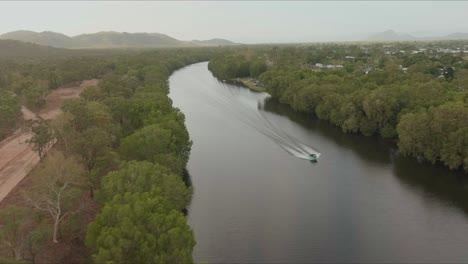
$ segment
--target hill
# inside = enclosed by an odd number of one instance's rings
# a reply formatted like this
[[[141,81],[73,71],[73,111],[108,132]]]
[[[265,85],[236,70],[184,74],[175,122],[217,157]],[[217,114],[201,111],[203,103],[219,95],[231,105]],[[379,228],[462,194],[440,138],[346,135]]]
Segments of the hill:
[[[369,37],[368,40],[373,41],[397,41],[420,40],[451,40],[468,39],[468,33],[460,33],[460,32],[449,34],[444,36],[422,37],[418,37],[408,34],[398,33],[393,30],[386,30],[386,31],[374,34]]]
[[[72,44],[72,39],[64,34],[47,31],[41,32],[40,33],[31,31],[21,30],[7,33],[2,35],[0,35],[0,39],[9,39],[39,44],[44,46],[61,47],[70,47]]]
[[[163,34],[155,33],[124,33],[114,32],[100,32],[92,34],[85,34],[73,37],[73,47],[78,48],[105,48],[128,47],[174,47],[183,46],[187,45],[183,42]]]
[[[188,41],[183,41],[176,39],[164,34],[156,33],[137,33],[115,32],[112,31],[78,35],[74,37],[70,37],[63,34],[47,31],[41,32],[37,32],[21,30],[7,33],[0,35],[0,39],[9,39],[32,43],[59,48],[123,48],[156,47],[182,47],[205,46],[212,46],[233,45],[236,43],[223,39],[200,40]]]
[[[16,40],[0,39],[0,60],[18,59],[22,60],[23,59],[29,60],[30,59],[36,59],[56,57],[73,57],[77,56],[81,57],[94,56],[103,56],[111,54],[118,54],[138,52],[133,50],[113,49],[72,49],[58,48],[36,44],[34,43],[24,42]]]
[[[462,33],[458,32],[456,33],[450,34],[446,36],[443,37],[443,39],[468,39],[468,33]]]
[[[0,39],[0,59],[6,59],[29,58],[38,58],[70,54],[71,56],[74,52],[73,51],[46,46],[30,43],[23,42],[15,40],[6,40]]]
[[[193,44],[199,46],[224,46],[235,45],[237,44],[233,42],[228,40],[216,38],[208,40],[194,40],[190,42]]]
[[[388,41],[407,40],[416,40],[417,38],[411,35],[407,34],[400,34],[392,30],[388,30],[383,32],[382,32],[371,35],[368,40],[377,41]]]

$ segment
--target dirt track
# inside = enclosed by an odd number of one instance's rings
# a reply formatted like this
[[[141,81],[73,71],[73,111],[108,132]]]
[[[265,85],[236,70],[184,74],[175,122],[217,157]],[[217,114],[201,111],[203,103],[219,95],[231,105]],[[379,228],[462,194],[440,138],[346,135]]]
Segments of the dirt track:
[[[22,129],[18,129],[9,137],[0,142],[0,203],[31,170],[39,161],[39,156],[33,151],[31,147],[26,141],[31,138],[32,134]],[[65,99],[73,98],[77,98],[84,88],[97,85],[97,80],[87,80],[72,86],[62,87],[55,90],[47,96],[45,108],[37,115],[26,108],[22,107],[23,118],[26,120],[32,120],[40,118],[45,119],[52,119],[60,113],[60,109]]]

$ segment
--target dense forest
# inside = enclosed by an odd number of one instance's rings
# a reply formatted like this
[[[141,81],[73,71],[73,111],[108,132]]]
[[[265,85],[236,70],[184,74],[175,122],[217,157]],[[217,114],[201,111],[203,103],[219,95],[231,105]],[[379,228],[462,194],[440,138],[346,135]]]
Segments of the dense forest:
[[[130,262],[191,263],[195,239],[183,213],[190,200],[192,189],[183,179],[192,144],[184,122],[184,115],[172,106],[167,79],[173,71],[191,63],[210,60],[209,68],[216,77],[225,80],[248,77],[257,80],[275,100],[288,105],[296,111],[308,113],[311,117],[326,120],[348,133],[361,133],[367,136],[376,135],[396,141],[402,154],[434,162],[440,162],[452,169],[468,169],[468,68],[467,43],[462,41],[371,44],[325,44],[290,46],[265,46],[155,50],[71,51],[1,40],[0,44],[14,52],[0,55],[0,140],[21,126],[26,127],[34,134],[30,142],[40,155],[41,162],[30,174],[31,186],[22,193],[19,201],[0,206],[0,262],[103,262],[125,263]],[[86,88],[78,99],[70,99],[65,102],[60,115],[52,120],[37,120],[24,124],[21,120],[21,105],[37,112],[44,107],[46,95],[63,85],[90,79],[99,79],[97,87]],[[25,55],[14,58],[15,53]]]
[[[468,41],[441,41],[439,42],[417,42],[366,44],[320,44],[296,46],[251,47],[223,54],[210,61],[209,68],[217,78],[225,80],[246,77],[257,78],[259,82],[273,98],[282,103],[290,105],[294,110],[311,114],[316,118],[326,120],[342,129],[345,133],[361,133],[366,136],[379,135],[383,138],[395,140],[402,154],[427,160],[432,163],[440,162],[451,169],[463,169],[468,172]]]
[[[95,78],[99,79],[98,86],[86,88],[78,99],[65,100],[61,115],[49,121],[39,119],[28,124],[33,134],[30,142],[39,153],[42,161],[30,174],[32,186],[21,195],[20,201],[0,207],[0,262],[65,262],[74,261],[104,263],[191,263],[195,239],[183,213],[191,198],[191,188],[183,179],[192,144],[184,123],[184,115],[177,109],[173,107],[168,95],[167,77],[175,70],[189,64],[210,59],[218,50],[198,49],[185,49],[106,53],[96,56],[68,56],[23,60],[0,60],[0,125],[2,136],[8,135],[18,122],[21,104],[37,111],[43,107],[45,95],[64,84]],[[44,150],[52,145],[52,149],[46,155]]]
[[[43,106],[45,96],[52,90],[57,88],[61,85],[86,79],[97,78],[112,70],[111,68],[115,66],[110,58],[115,58],[119,54],[125,53],[126,55],[136,54],[136,51],[130,51],[90,50],[91,51],[58,49],[34,44],[10,40],[0,40],[0,139],[10,132],[19,114],[20,105],[26,106],[32,110],[38,110]]]

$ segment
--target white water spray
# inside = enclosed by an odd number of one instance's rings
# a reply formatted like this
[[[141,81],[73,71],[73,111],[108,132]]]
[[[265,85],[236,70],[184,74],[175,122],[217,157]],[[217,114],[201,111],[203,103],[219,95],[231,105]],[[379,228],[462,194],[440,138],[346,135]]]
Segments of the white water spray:
[[[322,156],[320,152],[305,144],[296,138],[290,135],[266,116],[258,108],[241,101],[239,95],[238,89],[234,89],[229,85],[224,84],[221,86],[225,89],[215,89],[206,88],[209,101],[212,106],[223,109],[246,125],[258,132],[267,137],[288,153],[299,158],[308,160],[310,154],[314,154],[318,157]],[[220,87],[208,85],[204,87]]]

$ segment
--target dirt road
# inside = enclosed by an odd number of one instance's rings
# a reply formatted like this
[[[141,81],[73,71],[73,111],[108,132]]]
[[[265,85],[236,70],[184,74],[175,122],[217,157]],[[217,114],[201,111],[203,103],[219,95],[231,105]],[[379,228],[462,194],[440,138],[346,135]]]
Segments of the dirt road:
[[[33,151],[31,147],[26,141],[31,138],[32,134],[22,129],[18,129],[9,137],[0,142],[0,203],[31,170],[39,161],[39,156]],[[26,108],[22,107],[23,118],[26,120],[32,120],[40,118],[45,119],[51,119],[58,115],[61,111],[60,109],[65,99],[73,98],[77,98],[84,88],[97,85],[98,80],[88,80],[59,88],[55,90],[46,97],[46,107],[37,114],[37,115]]]

